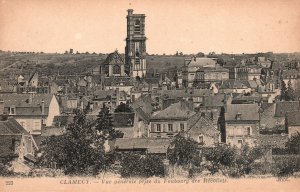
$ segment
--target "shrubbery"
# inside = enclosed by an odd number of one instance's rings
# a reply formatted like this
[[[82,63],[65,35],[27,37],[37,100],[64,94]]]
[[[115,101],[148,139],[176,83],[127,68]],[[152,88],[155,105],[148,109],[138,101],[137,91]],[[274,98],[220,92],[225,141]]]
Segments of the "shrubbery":
[[[125,153],[122,155],[121,164],[121,168],[120,172],[122,177],[143,177],[147,178],[149,177],[156,176],[161,177],[165,175],[164,171],[163,158],[157,155],[150,155],[152,154],[143,155],[136,153],[131,152],[133,153]]]

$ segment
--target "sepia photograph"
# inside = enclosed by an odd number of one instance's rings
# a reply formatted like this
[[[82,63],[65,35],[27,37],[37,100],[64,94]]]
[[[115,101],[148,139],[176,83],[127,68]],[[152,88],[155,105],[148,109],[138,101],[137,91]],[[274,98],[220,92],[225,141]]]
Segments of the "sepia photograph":
[[[92,0],[88,1],[80,0],[0,0],[0,191],[6,192],[49,191],[179,191],[298,191],[300,182],[300,0],[294,0]]]

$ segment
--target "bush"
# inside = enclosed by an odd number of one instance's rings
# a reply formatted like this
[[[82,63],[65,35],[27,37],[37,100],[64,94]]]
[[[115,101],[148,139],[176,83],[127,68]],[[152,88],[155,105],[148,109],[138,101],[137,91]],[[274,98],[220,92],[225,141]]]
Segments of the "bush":
[[[276,157],[272,158],[274,159],[273,170],[273,175],[279,177],[287,177],[292,175],[296,172],[300,171],[300,160],[299,156],[289,156],[285,155],[285,156]]]
[[[143,155],[135,153],[126,153],[121,156],[123,156],[121,162],[121,169],[120,173],[122,177],[143,177],[147,178],[149,177],[156,176],[161,177],[165,175],[163,162],[161,157],[157,155],[152,155],[146,154],[148,155]]]
[[[218,145],[217,147],[213,148],[206,153],[206,158],[209,162],[209,164],[206,168],[212,173],[210,174],[214,174],[220,171],[225,175],[227,175],[231,177],[240,177],[250,173],[252,170],[255,160],[256,160],[262,157],[263,153],[262,149],[258,148],[250,148],[250,147],[246,145],[244,146],[240,149],[226,145]]]

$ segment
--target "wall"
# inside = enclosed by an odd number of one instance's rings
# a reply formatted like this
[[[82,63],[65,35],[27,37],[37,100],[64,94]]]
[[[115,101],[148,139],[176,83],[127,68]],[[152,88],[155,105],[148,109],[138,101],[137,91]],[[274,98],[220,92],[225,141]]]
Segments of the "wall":
[[[248,143],[250,147],[255,145],[254,140],[255,142],[255,138],[252,136],[255,136],[259,134],[259,128],[258,123],[245,123],[233,124],[226,122],[226,143],[232,145],[234,145],[238,147],[241,147],[241,144],[237,141],[242,140],[243,143]],[[248,127],[250,127],[250,135],[248,135]]]

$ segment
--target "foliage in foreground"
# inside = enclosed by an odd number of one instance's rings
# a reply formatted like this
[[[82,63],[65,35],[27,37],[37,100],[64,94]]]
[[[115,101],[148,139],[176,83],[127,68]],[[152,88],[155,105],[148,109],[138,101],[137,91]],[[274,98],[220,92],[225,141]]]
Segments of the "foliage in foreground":
[[[106,171],[114,159],[109,155],[105,154],[104,143],[110,138],[118,136],[112,127],[109,111],[104,105],[96,121],[96,124],[86,119],[86,114],[88,110],[75,110],[75,116],[72,123],[67,127],[66,134],[59,136],[53,136],[44,140],[39,159],[38,165],[45,167],[49,167],[63,170],[64,173],[68,175],[97,175],[101,171]]]
[[[154,176],[163,177],[164,175],[164,171],[163,158],[157,155],[153,155],[149,154],[143,155],[136,153],[132,152],[130,153],[126,153],[122,154],[121,163],[121,168],[120,172],[122,177],[142,177],[146,178]]]

